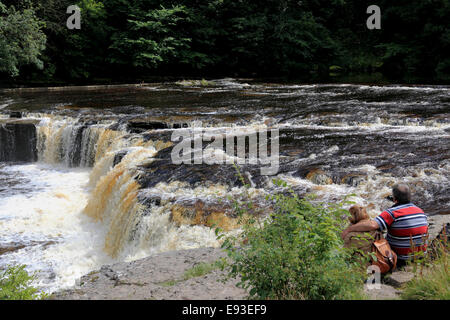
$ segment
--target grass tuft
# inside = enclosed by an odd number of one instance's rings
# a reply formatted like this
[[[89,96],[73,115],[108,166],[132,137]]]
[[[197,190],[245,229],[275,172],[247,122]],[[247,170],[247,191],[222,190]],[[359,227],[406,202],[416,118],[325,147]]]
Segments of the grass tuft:
[[[447,251],[443,251],[439,258],[434,261],[432,265],[431,265],[420,273],[416,273],[415,278],[408,282],[404,290],[401,295],[402,299],[411,300],[450,300],[450,279],[449,268],[450,256]]]
[[[202,262],[189,269],[185,271],[183,278],[185,280],[191,279],[192,278],[199,277],[209,273],[219,268],[219,267],[218,263],[206,263]]]

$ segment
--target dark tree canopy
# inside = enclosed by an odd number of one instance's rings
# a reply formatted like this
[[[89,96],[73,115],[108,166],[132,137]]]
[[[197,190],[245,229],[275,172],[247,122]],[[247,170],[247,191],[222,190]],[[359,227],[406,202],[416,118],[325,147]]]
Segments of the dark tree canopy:
[[[376,75],[392,81],[450,83],[450,29],[450,0],[380,0],[376,3],[381,9],[381,30],[367,30],[367,8],[373,2],[364,0],[208,0],[80,0],[75,2],[81,8],[82,24],[81,30],[68,30],[66,26],[66,8],[74,2],[70,0],[2,0],[0,23],[0,70],[4,79],[19,75],[25,81],[91,82],[100,79],[123,81],[146,79],[159,76],[188,77],[244,76],[259,77],[280,77],[310,81],[332,81],[346,75]]]

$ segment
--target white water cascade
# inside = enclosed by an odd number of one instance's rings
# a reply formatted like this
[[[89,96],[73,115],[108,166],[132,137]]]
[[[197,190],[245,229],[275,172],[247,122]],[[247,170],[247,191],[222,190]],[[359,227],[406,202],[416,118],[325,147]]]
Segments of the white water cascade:
[[[109,129],[109,123],[86,126],[75,119],[43,117],[36,126],[38,162],[31,164],[18,164],[0,168],[0,173],[10,175],[18,193],[6,194],[0,204],[1,248],[18,244],[22,247],[0,257],[0,266],[11,264],[27,264],[27,270],[38,272],[37,285],[46,292],[73,286],[78,278],[102,265],[124,260],[129,261],[162,251],[219,245],[213,230],[204,226],[175,225],[171,220],[172,204],[148,208],[138,202],[139,184],[135,179],[137,165],[151,161],[157,151],[172,144],[159,141],[144,141],[139,135],[131,135],[124,131]],[[114,165],[116,154],[120,151],[126,153],[118,164]]]

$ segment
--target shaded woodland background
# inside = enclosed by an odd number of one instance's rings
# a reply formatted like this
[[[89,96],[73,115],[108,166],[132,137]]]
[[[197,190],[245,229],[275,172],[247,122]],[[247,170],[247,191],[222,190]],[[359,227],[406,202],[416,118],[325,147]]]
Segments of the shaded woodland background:
[[[450,83],[450,4],[448,0],[327,0],[276,1],[272,0],[107,0],[0,0],[0,80],[3,86],[27,85],[134,82],[172,78],[249,77],[316,82],[367,82]],[[76,3],[81,9],[81,30],[70,30],[66,27],[67,7]],[[367,30],[367,6],[375,4],[381,8],[381,30]]]

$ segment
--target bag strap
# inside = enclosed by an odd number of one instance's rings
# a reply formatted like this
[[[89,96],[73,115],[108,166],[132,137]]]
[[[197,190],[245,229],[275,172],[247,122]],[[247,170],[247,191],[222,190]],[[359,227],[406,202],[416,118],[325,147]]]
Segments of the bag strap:
[[[394,257],[392,253],[393,252],[391,252],[387,250],[386,249],[385,254],[387,258],[387,260],[386,258],[388,265],[389,263],[390,270],[392,270],[394,266]]]

